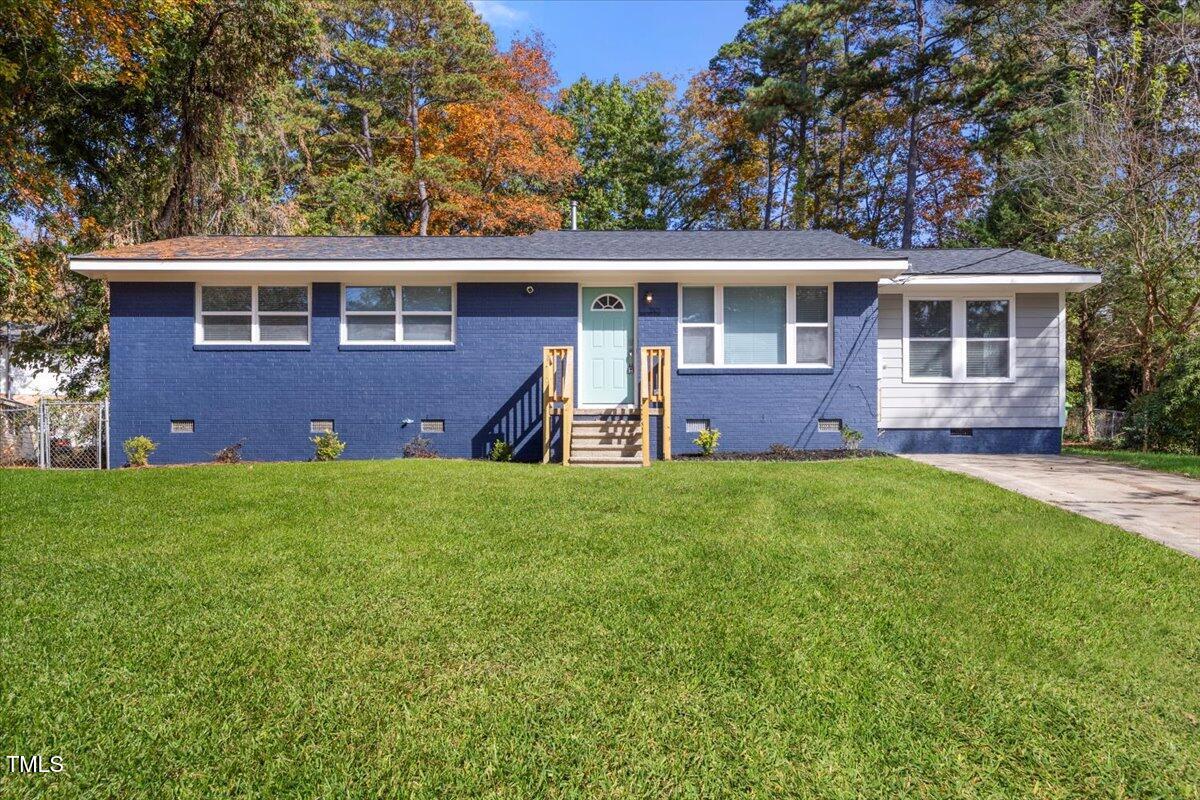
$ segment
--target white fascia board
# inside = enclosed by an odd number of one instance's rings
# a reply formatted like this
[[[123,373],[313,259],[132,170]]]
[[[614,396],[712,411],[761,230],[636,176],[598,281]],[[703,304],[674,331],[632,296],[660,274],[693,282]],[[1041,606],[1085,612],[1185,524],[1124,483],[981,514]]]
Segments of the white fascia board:
[[[1016,290],[1024,288],[1041,291],[1081,292],[1102,282],[1099,274],[1049,274],[974,275],[914,275],[880,279],[879,284],[881,293],[898,293],[913,289],[944,289],[948,290],[993,287],[1005,287]]]
[[[410,260],[158,260],[72,259],[71,270],[90,276],[118,280],[154,279],[159,280],[194,280],[196,275],[259,274],[270,273],[324,275],[363,275],[383,273],[427,273],[442,276],[496,275],[537,276],[632,275],[644,280],[654,277],[706,275],[715,276],[815,273],[844,275],[856,280],[873,280],[897,276],[908,268],[907,259],[767,260],[550,260],[532,259],[456,260],[452,259]]]

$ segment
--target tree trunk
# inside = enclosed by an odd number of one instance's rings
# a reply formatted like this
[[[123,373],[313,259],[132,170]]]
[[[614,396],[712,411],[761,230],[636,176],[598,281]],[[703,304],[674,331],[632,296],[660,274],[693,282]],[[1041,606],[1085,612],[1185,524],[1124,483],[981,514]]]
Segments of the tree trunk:
[[[366,110],[360,110],[360,124],[362,136],[364,140],[364,147],[365,159],[368,166],[374,166],[374,158],[372,137],[369,118],[368,114]]]
[[[12,332],[11,323],[6,323],[5,328],[5,336],[3,349],[4,357],[4,396],[9,399],[13,397],[12,384]]]
[[[1080,358],[1083,405],[1081,425],[1081,433],[1084,440],[1088,442],[1092,441],[1094,437],[1094,426],[1095,404],[1093,380],[1093,356],[1091,352],[1081,351]]]
[[[923,0],[914,0],[913,7],[915,18],[916,34],[914,75],[910,95],[910,106],[907,143],[905,197],[903,211],[902,234],[902,248],[906,249],[911,248],[915,221],[915,197],[917,176],[919,123],[924,86],[923,84],[925,36],[925,16]]]
[[[1081,370],[1081,389],[1083,397],[1083,404],[1081,426],[1081,434],[1084,441],[1091,442],[1094,437],[1094,416],[1095,410],[1093,381],[1096,332],[1093,328],[1092,309],[1088,298],[1085,294],[1080,297],[1078,327],[1079,358]]]
[[[800,134],[796,157],[797,171],[795,182],[796,207],[797,212],[793,214],[798,229],[807,229],[814,227],[809,218],[807,202],[809,195],[809,120],[808,115],[802,115],[800,119]],[[814,137],[817,153],[819,154],[819,141]]]
[[[774,183],[775,132],[773,128],[768,134],[767,160],[766,167],[766,189],[762,228],[765,230],[770,229],[773,213]]]
[[[419,108],[415,96],[410,94],[408,109],[408,116],[410,128],[414,171],[420,170],[421,149],[419,137]],[[417,191],[420,204],[419,236],[427,236],[431,207],[426,181],[421,177],[417,178]]]
[[[211,108],[197,98],[201,91],[197,78],[197,66],[218,31],[226,14],[234,12],[233,6],[219,10],[206,24],[195,55],[188,66],[180,107],[180,133],[178,149],[178,161],[169,194],[154,224],[158,236],[173,237],[195,233],[192,206],[194,202],[196,158],[205,154],[204,127],[221,118],[221,106]],[[204,24],[202,19],[193,23],[198,26]],[[214,103],[214,97],[210,96],[207,103]]]
[[[194,108],[189,91],[183,98],[181,104],[181,124],[177,166],[168,196],[154,225],[157,236],[168,238],[193,234],[190,209],[193,199],[195,175],[195,158],[199,144]]]
[[[844,107],[839,114],[838,127],[838,157],[836,187],[834,205],[834,216],[835,228],[841,232],[845,229],[843,208],[847,165],[848,107]],[[842,66],[846,67],[849,63],[850,57],[850,27],[847,21],[842,38],[843,51],[842,56]]]

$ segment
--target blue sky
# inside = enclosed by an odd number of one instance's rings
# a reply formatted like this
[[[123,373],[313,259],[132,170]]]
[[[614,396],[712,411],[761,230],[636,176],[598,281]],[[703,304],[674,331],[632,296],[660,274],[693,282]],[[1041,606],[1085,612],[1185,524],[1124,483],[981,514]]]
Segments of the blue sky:
[[[471,0],[483,18],[493,27],[502,48],[512,39],[540,30],[554,51],[553,62],[561,83],[567,86],[583,74],[595,80],[606,80],[616,75],[628,80],[654,70],[683,84],[689,76],[706,67],[720,45],[732,39],[745,20],[745,0]]]

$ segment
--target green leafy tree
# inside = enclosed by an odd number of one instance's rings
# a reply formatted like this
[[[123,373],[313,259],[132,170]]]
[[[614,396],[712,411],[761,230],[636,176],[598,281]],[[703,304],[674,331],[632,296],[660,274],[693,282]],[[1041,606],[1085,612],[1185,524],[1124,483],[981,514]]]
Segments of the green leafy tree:
[[[627,83],[615,78],[608,82],[594,82],[584,76],[563,92],[556,109],[573,124],[576,137],[576,155],[582,167],[573,195],[578,199],[582,227],[591,230],[664,229],[669,226],[678,201],[674,189],[683,176],[673,136],[671,101],[675,88],[660,76],[649,76]]]

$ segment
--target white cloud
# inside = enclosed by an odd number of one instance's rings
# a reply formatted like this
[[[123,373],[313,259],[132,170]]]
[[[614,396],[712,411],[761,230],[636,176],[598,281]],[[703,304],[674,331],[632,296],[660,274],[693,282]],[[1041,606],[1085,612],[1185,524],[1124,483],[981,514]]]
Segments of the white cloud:
[[[499,0],[470,0],[473,6],[485,22],[495,27],[510,28],[526,20],[528,16],[527,12],[513,7]]]

